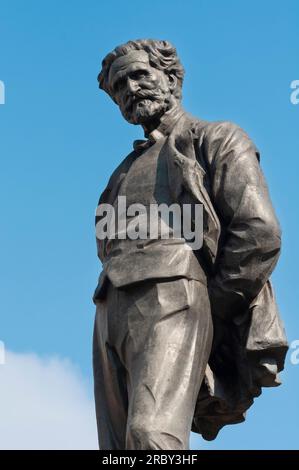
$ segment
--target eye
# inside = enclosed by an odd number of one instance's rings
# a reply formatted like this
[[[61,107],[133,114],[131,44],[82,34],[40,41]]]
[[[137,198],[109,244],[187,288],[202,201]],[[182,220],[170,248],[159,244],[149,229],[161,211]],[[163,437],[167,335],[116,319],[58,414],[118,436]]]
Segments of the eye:
[[[130,74],[130,78],[133,80],[139,80],[145,78],[148,74],[148,72],[144,70],[136,70]]]

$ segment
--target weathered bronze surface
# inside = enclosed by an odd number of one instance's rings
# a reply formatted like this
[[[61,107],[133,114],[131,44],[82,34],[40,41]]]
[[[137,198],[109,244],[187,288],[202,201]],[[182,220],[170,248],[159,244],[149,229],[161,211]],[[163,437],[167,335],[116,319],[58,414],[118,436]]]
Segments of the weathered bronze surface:
[[[246,411],[261,392],[261,387],[273,387],[279,384],[278,373],[283,369],[287,343],[269,278],[278,260],[281,244],[281,233],[260,165],[258,150],[246,133],[232,122],[208,122],[190,115],[181,108],[181,94],[184,72],[174,47],[168,41],[136,40],[118,47],[105,57],[98,79],[100,88],[106,91],[119,107],[124,118],[131,123],[142,125],[147,140],[134,142],[134,149],[115,170],[100,198],[99,205],[108,204],[117,209],[120,196],[125,197],[128,205],[141,204],[148,210],[151,204],[203,204],[203,243],[200,249],[190,249],[184,237],[163,238],[160,230],[154,240],[126,239],[118,237],[109,240],[97,239],[98,253],[104,267],[93,298],[97,308],[94,335],[94,383],[100,449],[187,449],[191,428],[208,440],[214,439],[223,425],[243,422]],[[96,223],[101,222],[101,216],[97,216]]]

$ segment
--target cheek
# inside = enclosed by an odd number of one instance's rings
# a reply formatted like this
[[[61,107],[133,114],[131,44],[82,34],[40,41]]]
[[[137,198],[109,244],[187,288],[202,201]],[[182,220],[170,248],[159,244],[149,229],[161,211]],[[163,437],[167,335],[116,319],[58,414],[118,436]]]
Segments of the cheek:
[[[143,89],[152,89],[156,88],[157,84],[157,82],[152,78],[146,78],[148,79],[141,80],[139,83],[140,88]]]
[[[165,80],[163,80],[164,77],[159,76],[161,75],[155,74],[151,74],[150,76],[140,82],[140,84],[141,88],[145,88],[150,89],[160,88],[165,89]]]
[[[168,82],[163,74],[163,76],[161,76],[160,75],[156,77],[155,83],[155,87],[158,88],[163,91],[166,92],[169,90],[169,86]]]

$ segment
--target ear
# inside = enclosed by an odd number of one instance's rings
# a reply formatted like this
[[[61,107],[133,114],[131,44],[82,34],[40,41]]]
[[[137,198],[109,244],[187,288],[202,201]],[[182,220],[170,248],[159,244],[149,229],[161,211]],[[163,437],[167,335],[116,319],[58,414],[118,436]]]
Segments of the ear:
[[[177,77],[173,74],[169,74],[171,75],[168,75],[169,86],[171,91],[174,92],[175,88],[176,90],[177,84]]]

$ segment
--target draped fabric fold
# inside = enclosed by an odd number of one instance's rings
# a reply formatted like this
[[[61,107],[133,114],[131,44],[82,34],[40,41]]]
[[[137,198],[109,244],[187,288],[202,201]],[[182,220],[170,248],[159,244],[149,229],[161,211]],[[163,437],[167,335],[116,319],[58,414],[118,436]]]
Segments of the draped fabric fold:
[[[213,309],[214,337],[212,351],[206,371],[204,380],[199,393],[193,421],[192,431],[200,433],[205,440],[213,440],[224,425],[240,423],[245,420],[245,413],[262,391],[262,387],[275,387],[280,384],[279,373],[283,368],[288,346],[284,328],[280,317],[271,282],[267,277],[277,262],[278,254],[275,249],[270,250],[264,257],[269,267],[263,267],[265,274],[261,278],[262,288],[255,287],[258,292],[249,305],[233,303],[231,315],[226,317],[220,312],[226,297]],[[215,157],[217,147],[212,138],[208,141],[209,147],[203,152],[206,123],[184,114],[171,134],[164,150],[168,156],[169,183],[175,197],[181,204],[191,199],[193,203],[202,203],[204,210],[204,232],[203,255],[201,259],[205,259],[212,278],[217,275],[221,261],[219,257],[223,243],[224,213],[218,215],[211,199],[213,182],[209,181],[212,165],[216,168]],[[223,143],[231,127],[226,125],[220,127],[217,136],[222,144],[222,152],[230,153],[228,137],[225,147]],[[259,158],[258,152],[252,146],[246,135],[243,146],[238,141],[240,155],[247,152],[248,147]],[[272,208],[268,198],[266,187],[263,188],[261,203],[269,207],[268,213],[272,214]],[[246,231],[241,236],[240,244],[247,242]],[[240,276],[239,283],[245,285],[246,279]],[[218,146],[217,159],[221,160],[222,156]],[[243,211],[244,199],[237,211]],[[211,306],[214,302],[213,297],[214,293],[211,288]],[[226,171],[223,163],[218,173]],[[232,141],[236,132],[233,127]],[[246,272],[246,263],[242,267]],[[259,250],[258,240],[255,241]],[[235,260],[231,259],[232,267]],[[236,265],[236,270],[242,268]],[[255,165],[259,165],[257,158]],[[223,220],[221,225],[219,217]]]

